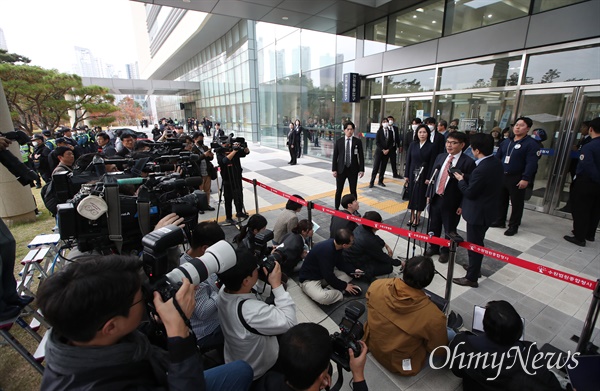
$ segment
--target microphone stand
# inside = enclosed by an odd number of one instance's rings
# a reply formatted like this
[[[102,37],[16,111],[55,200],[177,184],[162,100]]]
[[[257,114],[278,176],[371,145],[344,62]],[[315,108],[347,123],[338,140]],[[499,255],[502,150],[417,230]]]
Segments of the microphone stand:
[[[427,217],[427,233],[430,237],[433,236],[433,232],[430,229],[431,220],[430,209],[430,204],[431,200],[435,194],[434,194],[434,185],[437,178],[438,170],[439,172],[439,167],[436,167],[433,172],[431,177],[429,181],[428,187],[426,191],[426,196],[429,195],[429,200],[426,205]],[[425,242],[424,248],[423,252],[427,251],[428,242]]]
[[[409,202],[413,201],[413,196],[416,188],[421,186],[420,185],[419,180],[424,168],[422,164],[419,170],[413,181],[413,186],[411,186],[409,198]],[[409,236],[407,247],[406,256],[406,260],[410,259],[409,258],[409,255],[411,239]],[[416,239],[413,239],[413,255],[414,257],[416,243]],[[416,227],[414,227],[411,225],[409,228],[409,232],[413,228],[415,228],[415,233],[416,231]],[[412,211],[411,213],[411,218],[412,216]],[[410,187],[410,182],[409,185]]]

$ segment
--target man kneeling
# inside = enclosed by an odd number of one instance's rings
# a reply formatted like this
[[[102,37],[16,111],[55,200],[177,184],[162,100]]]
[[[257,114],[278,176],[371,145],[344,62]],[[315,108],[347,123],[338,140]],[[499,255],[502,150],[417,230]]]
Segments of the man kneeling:
[[[120,390],[125,389],[148,390],[248,390],[254,375],[249,365],[241,361],[211,369],[203,373],[201,360],[196,348],[196,342],[174,304],[173,298],[164,302],[158,293],[154,291],[154,305],[165,327],[168,338],[168,352],[150,344],[148,338],[137,330],[145,313],[145,303],[141,288],[142,264],[137,258],[115,255],[103,256],[94,256],[72,263],[43,282],[38,291],[38,304],[52,328],[46,346],[46,367],[42,381],[41,390]],[[185,278],[183,284],[176,294],[175,298],[183,314],[189,319],[194,307],[194,287]]]

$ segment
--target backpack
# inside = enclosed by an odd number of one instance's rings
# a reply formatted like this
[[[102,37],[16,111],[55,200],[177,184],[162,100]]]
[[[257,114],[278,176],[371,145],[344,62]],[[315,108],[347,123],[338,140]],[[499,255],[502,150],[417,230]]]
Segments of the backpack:
[[[217,170],[216,169],[212,163],[213,162],[207,161],[207,167],[206,167],[208,175],[210,176],[212,180],[216,180],[218,176]]]
[[[45,184],[42,188],[40,193],[42,197],[43,202],[48,211],[54,216],[56,215],[57,211],[58,200],[56,196],[55,192],[53,188],[53,182],[51,181]]]

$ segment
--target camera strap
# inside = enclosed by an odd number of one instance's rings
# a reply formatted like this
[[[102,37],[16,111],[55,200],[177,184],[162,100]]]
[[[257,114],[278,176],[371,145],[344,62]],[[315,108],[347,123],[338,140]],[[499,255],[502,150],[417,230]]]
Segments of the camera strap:
[[[116,183],[112,184],[105,184],[105,194],[108,207],[107,216],[109,239],[114,243],[118,253],[121,254],[123,243],[123,239],[121,227],[121,216],[120,199],[118,186]]]
[[[138,222],[142,235],[145,235],[151,232],[150,227],[150,201],[148,189],[144,186],[141,186],[138,193],[137,202]]]
[[[180,315],[187,327],[191,330],[192,328],[189,318],[187,318],[187,317],[182,309],[179,304],[177,300],[175,295],[173,295],[173,304],[176,309]]]
[[[249,299],[243,299],[238,303],[237,310],[238,317],[240,321],[244,327],[246,329],[250,332],[259,335],[264,336],[266,335],[259,332],[254,328],[249,325],[245,320],[242,313],[242,308],[243,304]]]

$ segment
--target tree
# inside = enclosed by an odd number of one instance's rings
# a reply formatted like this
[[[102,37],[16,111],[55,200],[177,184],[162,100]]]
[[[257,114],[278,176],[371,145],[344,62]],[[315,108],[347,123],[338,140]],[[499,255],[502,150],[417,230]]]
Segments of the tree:
[[[549,69],[542,77],[541,79],[541,83],[551,83],[556,79],[560,78],[560,74],[561,72],[556,69]]]
[[[13,63],[11,64],[20,63],[24,64],[26,63],[30,63],[31,60],[28,58],[15,53],[8,53],[7,50],[1,49],[0,50],[0,63]]]
[[[118,103],[119,110],[114,113],[117,122],[122,125],[127,125],[132,126],[137,125],[143,116],[143,112],[141,106],[130,97],[126,97]]]
[[[119,110],[119,107],[114,105],[115,97],[109,93],[108,88],[93,85],[91,86],[83,86],[72,90],[71,94],[73,102],[75,115],[72,119],[74,128],[87,119],[93,125],[105,126],[114,122],[116,118],[111,114]]]
[[[93,119],[107,117],[114,111],[118,109],[112,103],[115,98],[107,94],[107,90],[97,86],[83,87],[80,76],[60,73],[56,70],[49,70],[35,66],[6,64],[0,64],[0,78],[3,82],[11,117],[15,126],[31,134],[35,128],[52,130],[63,124],[69,124],[69,110],[74,110],[79,113],[75,120],[75,125],[81,121],[88,118]],[[68,95],[75,96],[74,100],[66,99]],[[113,118],[109,118],[112,123]]]

